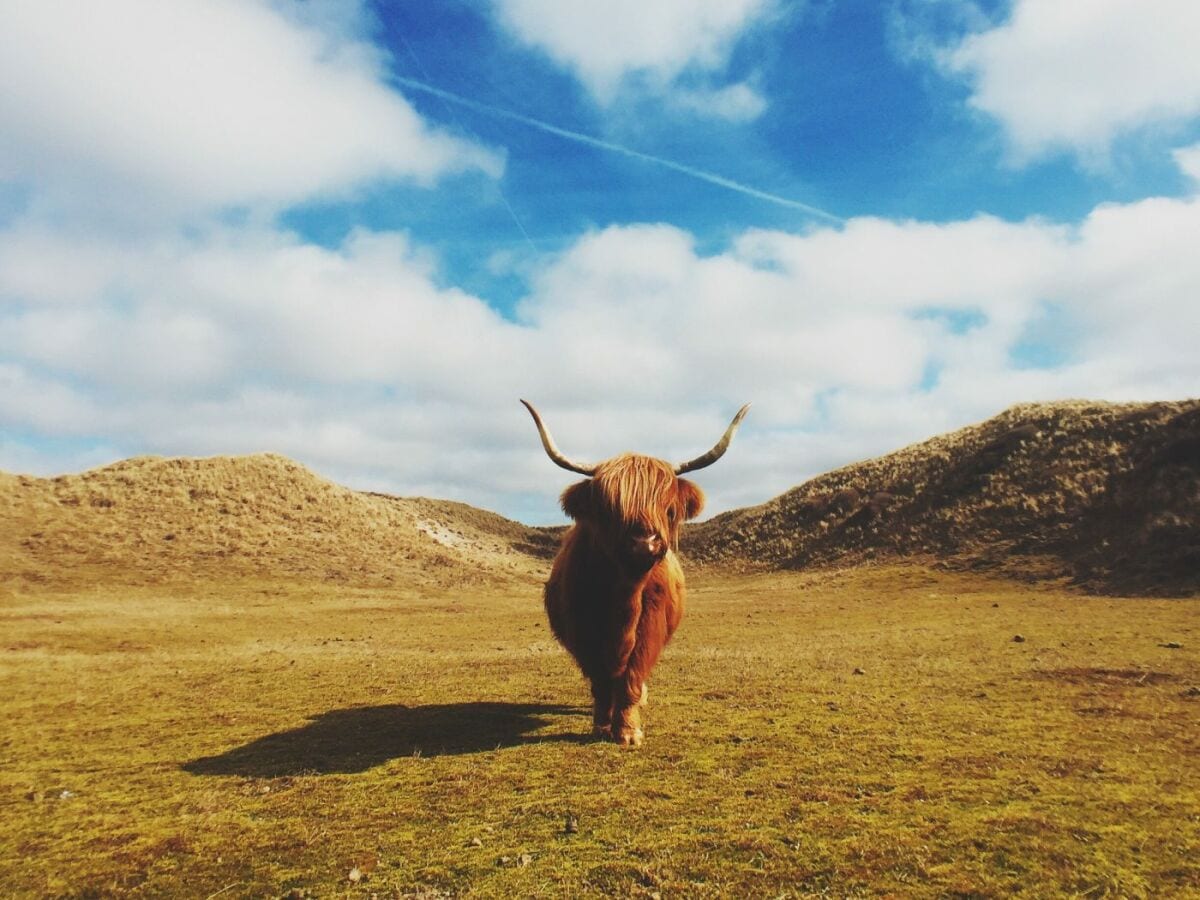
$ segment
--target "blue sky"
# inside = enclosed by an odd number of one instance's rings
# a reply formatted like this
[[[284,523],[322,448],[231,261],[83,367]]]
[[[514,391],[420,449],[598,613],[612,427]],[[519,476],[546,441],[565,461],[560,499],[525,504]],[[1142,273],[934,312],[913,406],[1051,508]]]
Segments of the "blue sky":
[[[1188,0],[1062,2],[659,0],[594,4],[539,0],[420,3],[118,0],[86,6],[52,1],[7,4],[0,14],[0,156],[0,470],[53,474],[141,454],[285,453],[350,486],[456,498],[530,521],[558,521],[555,497],[569,479],[546,460],[517,397],[537,402],[567,453],[594,460],[629,448],[682,460],[709,446],[743,401],[755,408],[726,459],[700,477],[713,511],[763,501],[812,475],[991,415],[1016,402],[1073,397],[1119,400],[1168,399],[1200,395],[1200,253],[1200,57],[1194,51],[1200,8]]]

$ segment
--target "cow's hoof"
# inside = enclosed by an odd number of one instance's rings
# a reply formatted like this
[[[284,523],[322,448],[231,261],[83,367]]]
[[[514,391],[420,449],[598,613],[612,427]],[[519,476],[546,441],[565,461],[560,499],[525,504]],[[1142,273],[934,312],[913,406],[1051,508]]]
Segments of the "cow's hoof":
[[[618,745],[628,748],[635,748],[641,746],[643,739],[643,732],[641,728],[635,729],[625,729],[620,731],[615,734],[613,739]]]
[[[593,736],[598,739],[603,740],[613,740],[613,734],[611,725],[600,725],[598,724],[593,726]]]

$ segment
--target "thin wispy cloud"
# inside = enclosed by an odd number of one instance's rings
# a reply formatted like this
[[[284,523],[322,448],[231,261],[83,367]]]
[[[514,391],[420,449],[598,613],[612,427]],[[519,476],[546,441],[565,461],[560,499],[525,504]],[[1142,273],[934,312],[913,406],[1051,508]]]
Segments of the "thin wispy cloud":
[[[712,172],[569,129],[507,109],[465,97],[461,95],[412,78],[395,75],[394,80],[400,86],[428,94],[483,114],[513,121],[555,136],[591,147],[611,152],[668,169],[695,179],[760,200],[798,211],[833,224],[843,224],[845,219],[813,205],[766,191]]]

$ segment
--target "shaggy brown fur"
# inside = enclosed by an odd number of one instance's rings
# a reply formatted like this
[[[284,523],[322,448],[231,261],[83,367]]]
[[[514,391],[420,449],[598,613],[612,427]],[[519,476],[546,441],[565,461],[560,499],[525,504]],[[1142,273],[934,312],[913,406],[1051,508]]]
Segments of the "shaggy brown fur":
[[[639,705],[645,702],[647,677],[682,618],[684,606],[684,577],[674,552],[682,522],[699,514],[705,498],[693,483],[676,477],[669,463],[628,453],[598,465],[594,477],[570,486],[562,495],[563,510],[577,522],[566,534],[545,589],[545,604],[552,630],[592,684],[595,732],[627,746],[641,743]]]

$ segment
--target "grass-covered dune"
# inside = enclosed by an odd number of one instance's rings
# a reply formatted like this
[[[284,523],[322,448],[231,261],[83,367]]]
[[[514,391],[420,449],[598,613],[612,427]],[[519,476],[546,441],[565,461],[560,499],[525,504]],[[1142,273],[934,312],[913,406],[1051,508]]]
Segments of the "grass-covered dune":
[[[351,492],[282,457],[142,458],[59,478],[0,475],[0,897],[382,897],[1200,896],[1200,455],[1200,403],[1017,406],[991,421],[819,477],[761,506],[725,514],[694,528],[684,547],[692,588],[686,620],[652,676],[645,746],[632,752],[591,740],[587,687],[547,631],[539,597],[557,535],[461,504]]]
[[[1022,580],[1066,577],[1089,592],[1115,595],[1200,595],[1200,400],[1123,404],[1088,401],[1019,404],[986,421],[820,475],[759,506],[729,511],[689,530],[684,547],[693,558],[751,570],[799,569],[885,559],[919,560],[936,566],[1001,574]]]
[[[1200,888],[1200,631],[1195,600],[1092,598],[1051,585],[1027,586],[962,574],[880,567],[812,575],[728,576],[698,572],[684,625],[654,674],[645,746],[632,752],[589,740],[585,685],[547,634],[534,582],[489,583],[467,587],[342,586],[247,578],[179,585],[24,587],[1,594],[0,697],[0,883],[6,896],[848,896],[1195,896]]]

